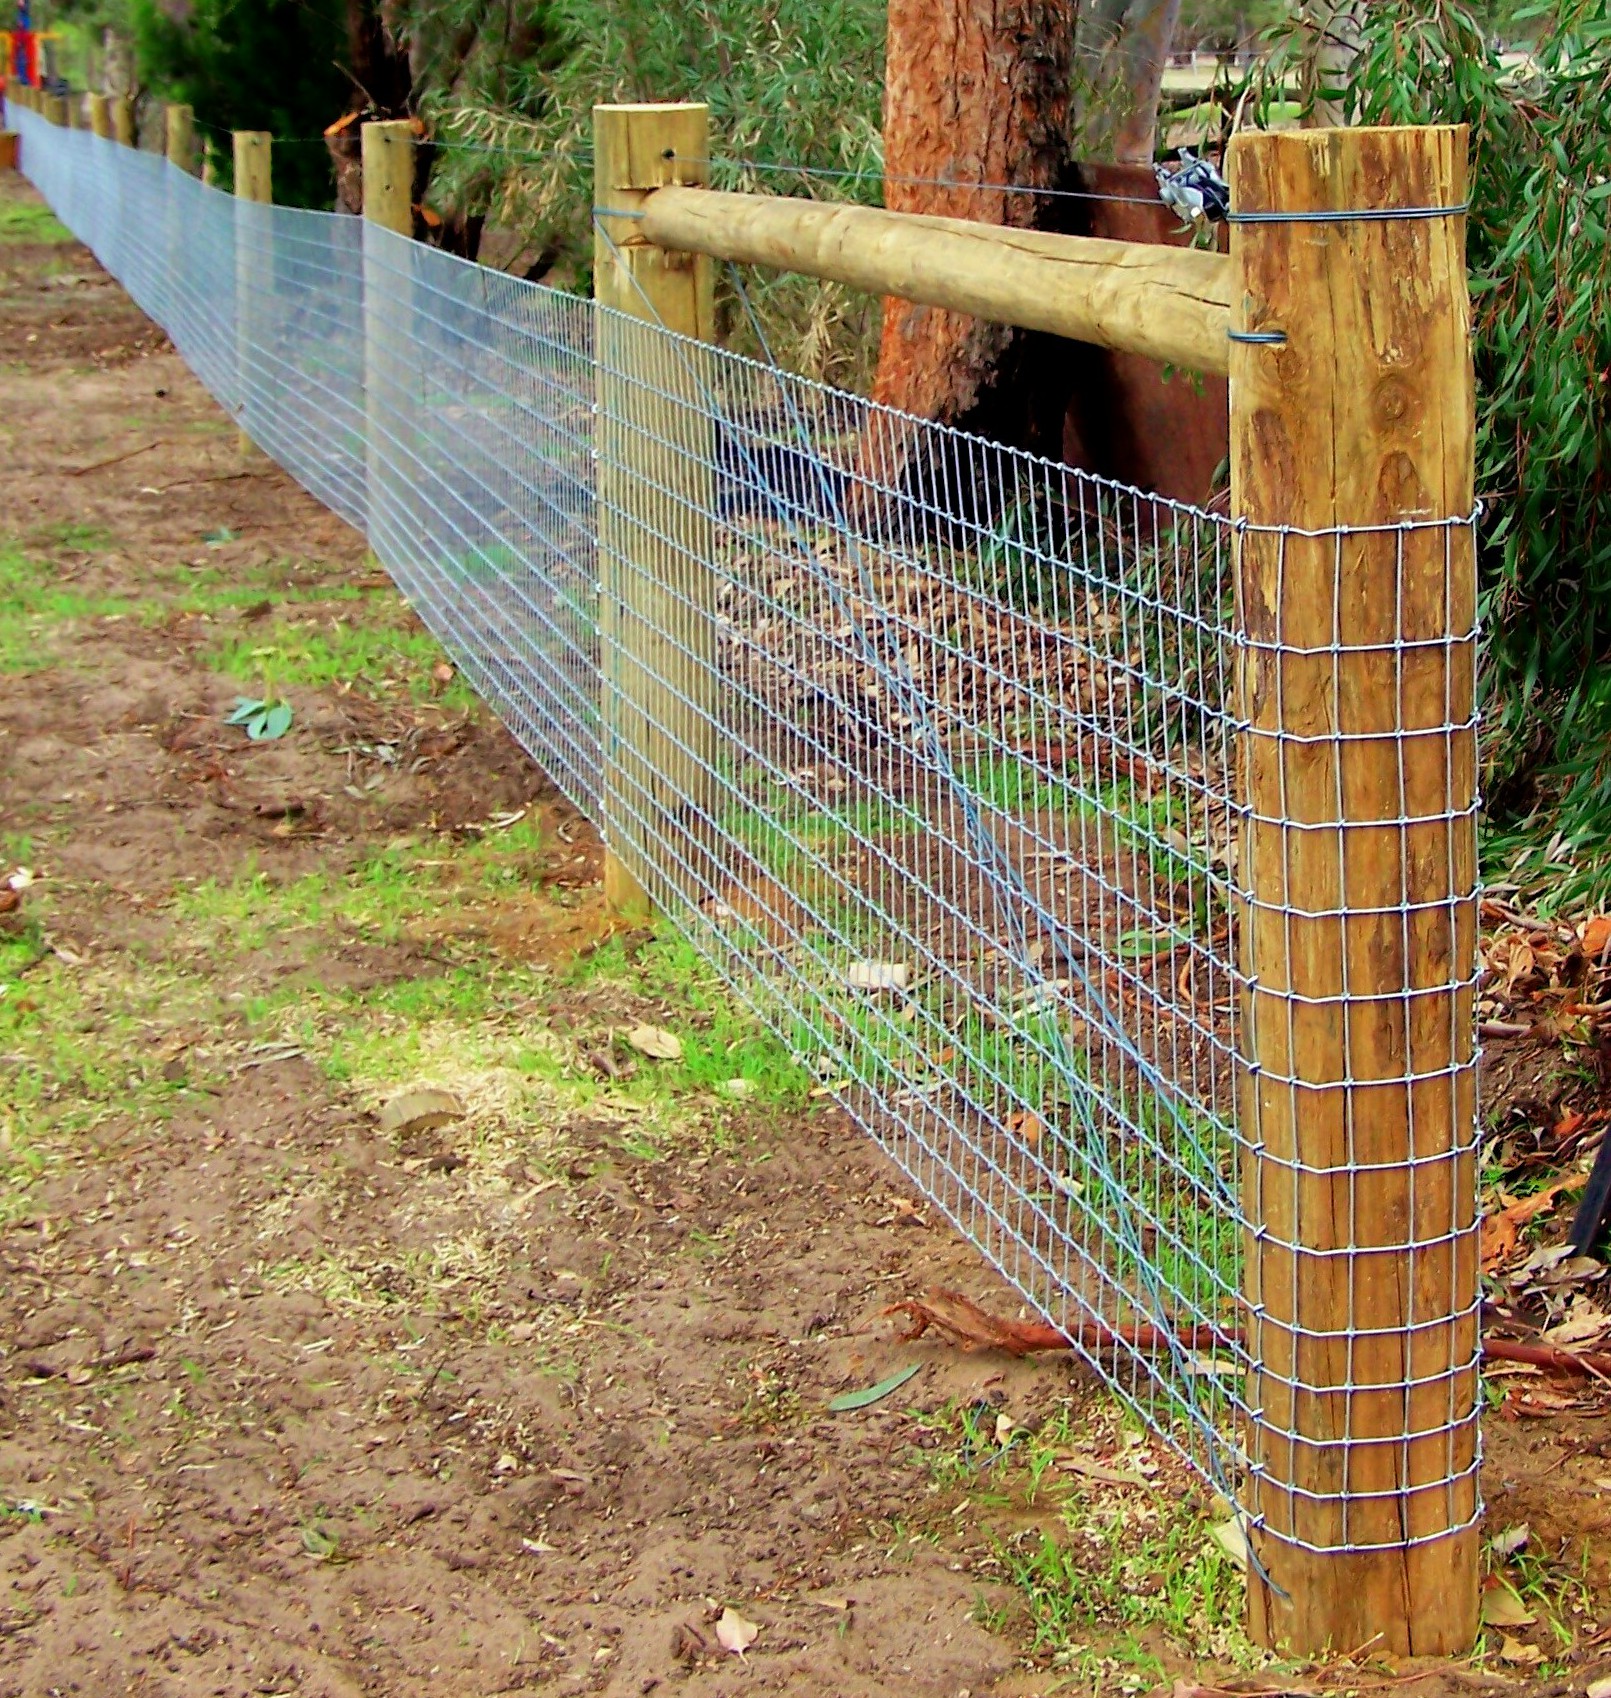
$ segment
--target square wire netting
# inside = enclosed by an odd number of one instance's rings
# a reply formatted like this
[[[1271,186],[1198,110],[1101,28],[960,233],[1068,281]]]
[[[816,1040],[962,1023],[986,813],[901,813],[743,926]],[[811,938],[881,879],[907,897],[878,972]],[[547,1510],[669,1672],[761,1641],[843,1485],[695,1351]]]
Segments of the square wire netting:
[[[1438,739],[1444,774],[1461,774],[1474,731],[1459,688],[1475,639],[1474,617],[1442,607],[1425,638],[1406,626],[1411,594],[1453,585],[1468,520],[1374,532],[1265,533],[881,408],[568,295],[511,279],[349,218],[238,203],[146,156],[21,113],[25,170],[249,432],[316,496],[355,523],[474,685],[565,793],[600,825],[615,860],[948,1216],[1171,1443],[1277,1536],[1304,1543],[1303,1497],[1340,1498],[1322,1548],[1409,1542],[1475,1517],[1475,1309],[1450,1301],[1475,1235],[1470,827],[1475,777],[1423,795],[1405,775]],[[1317,1278],[1364,1291],[1384,1249],[1408,1255],[1409,1290],[1388,1328],[1329,1333],[1311,1308]],[[1255,556],[1272,583],[1301,568],[1317,586],[1313,630],[1271,629],[1237,604],[1237,573]],[[1259,667],[1278,693],[1304,680],[1321,713],[1310,736],[1237,709]],[[1406,1114],[1408,1157],[1385,1174],[1357,1156],[1357,1104]],[[1366,809],[1343,793],[1386,736],[1404,741],[1398,784]],[[1293,823],[1283,786],[1318,759],[1335,769],[1335,808]],[[1305,1074],[1301,1044],[1328,1021],[1341,1033],[1337,1077]],[[1349,970],[1402,950],[1404,987],[1359,996]],[[1296,978],[1297,940],[1334,939],[1335,982]],[[1260,1041],[1264,1070],[1245,1063],[1248,1009],[1287,1025],[1288,1050]],[[1350,631],[1350,586],[1377,583],[1383,630]],[[1362,706],[1336,694],[1344,667],[1363,654],[1381,685]],[[1297,1126],[1335,1113],[1326,1160],[1298,1155]],[[1276,856],[1280,878],[1249,888],[1249,853]]]

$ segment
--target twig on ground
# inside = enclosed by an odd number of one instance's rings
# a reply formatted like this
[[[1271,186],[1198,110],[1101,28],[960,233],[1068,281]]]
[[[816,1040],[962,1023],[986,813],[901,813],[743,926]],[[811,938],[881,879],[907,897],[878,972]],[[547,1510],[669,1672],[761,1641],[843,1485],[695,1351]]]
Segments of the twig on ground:
[[[125,461],[156,448],[168,444],[168,439],[160,439],[82,467],[68,469],[67,476],[80,477]]]

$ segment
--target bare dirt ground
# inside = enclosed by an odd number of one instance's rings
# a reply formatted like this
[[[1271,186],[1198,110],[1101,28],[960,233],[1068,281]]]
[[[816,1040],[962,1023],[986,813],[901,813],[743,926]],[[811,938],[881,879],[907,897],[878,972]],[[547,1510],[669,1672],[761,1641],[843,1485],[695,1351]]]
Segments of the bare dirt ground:
[[[0,930],[0,1695],[477,1695],[518,1692],[1019,1695],[1203,1681],[1252,1687],[1581,1690],[1611,1629],[1604,1546],[1611,1432],[1591,1388],[1530,1385],[1488,1429],[1490,1527],[1530,1529],[1502,1566],[1530,1618],[1489,1634],[1483,1658],[1453,1671],[1269,1666],[1240,1638],[1240,1577],[1208,1533],[1210,1500],[1065,1359],[1018,1362],[896,1340],[882,1306],[939,1282],[1010,1314],[1016,1300],[858,1132],[811,1097],[792,1059],[724,1003],[673,940],[603,935],[594,837],[465,690],[352,534],[262,460],[238,457],[233,427],[89,256],[48,227],[15,179],[0,190],[0,421],[6,457],[0,564],[0,868],[35,874]],[[223,720],[240,693],[286,697],[292,731],[257,745]],[[899,1395],[835,1416],[829,1399],[917,1364]],[[394,1126],[386,1105],[423,1087],[451,1093],[455,1106]],[[620,1036],[645,1022],[678,1037],[682,1058],[655,1062]]]

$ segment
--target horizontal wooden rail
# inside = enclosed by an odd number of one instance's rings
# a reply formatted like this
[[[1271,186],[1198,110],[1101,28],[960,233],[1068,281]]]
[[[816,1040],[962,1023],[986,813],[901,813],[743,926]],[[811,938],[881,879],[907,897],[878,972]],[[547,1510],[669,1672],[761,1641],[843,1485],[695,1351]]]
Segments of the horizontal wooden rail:
[[[1232,263],[1223,255],[1190,249],[1020,230],[949,218],[685,187],[662,187],[642,198],[638,231],[600,209],[616,241],[644,240],[658,247],[794,271],[874,292],[1157,359],[1185,369],[1216,374],[1227,373]]]

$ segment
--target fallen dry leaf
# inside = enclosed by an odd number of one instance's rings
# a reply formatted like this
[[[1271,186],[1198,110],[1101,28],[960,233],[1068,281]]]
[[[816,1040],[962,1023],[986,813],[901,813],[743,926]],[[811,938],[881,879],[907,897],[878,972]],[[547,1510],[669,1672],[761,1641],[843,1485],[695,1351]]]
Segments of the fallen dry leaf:
[[[1210,1525],[1209,1532],[1211,1537],[1239,1568],[1246,1570],[1249,1552],[1245,1529],[1239,1517],[1234,1516],[1228,1520]]]
[[[759,1626],[746,1620],[729,1606],[725,1609],[715,1628],[718,1643],[725,1649],[742,1658],[747,1650],[759,1636],[760,1630]]]
[[[1611,1317],[1587,1299],[1581,1296],[1574,1299],[1561,1322],[1545,1331],[1540,1336],[1543,1342],[1558,1346],[1568,1346],[1600,1341],[1611,1328]]]
[[[1020,1110],[1011,1115],[1008,1120],[1008,1129],[1022,1138],[1032,1149],[1038,1146],[1045,1130],[1044,1124],[1039,1116],[1029,1110]]]
[[[1530,1537],[1530,1525],[1525,1523],[1515,1524],[1494,1535],[1490,1542],[1490,1550],[1494,1556],[1509,1556],[1526,1546]]]
[[[846,971],[846,982],[852,988],[864,990],[906,990],[910,979],[910,969],[906,964],[871,961],[858,961],[850,964]]]
[[[1538,1647],[1526,1644],[1508,1635],[1503,1640],[1497,1656],[1500,1660],[1512,1664],[1526,1666],[1537,1665],[1543,1661],[1544,1653]]]
[[[1059,1467],[1100,1483],[1129,1485],[1146,1488],[1149,1484],[1145,1477],[1137,1472],[1114,1467],[1076,1452],[1066,1452],[1058,1454],[1056,1461]]]
[[[1513,1588],[1496,1577],[1491,1577],[1482,1597],[1481,1608],[1481,1621],[1488,1626],[1500,1628],[1515,1628],[1533,1625],[1536,1620],[1535,1614],[1528,1610]]]
[[[626,1042],[640,1053],[653,1059],[668,1060],[678,1060],[682,1058],[683,1048],[681,1041],[676,1035],[662,1028],[641,1023],[625,1034]]]
[[[464,1107],[457,1097],[447,1091],[429,1088],[404,1092],[388,1101],[380,1111],[379,1124],[381,1131],[390,1134],[407,1134],[433,1130],[463,1117]]]
[[[1567,1179],[1555,1183],[1526,1198],[1517,1199],[1501,1190],[1498,1194],[1502,1208],[1484,1217],[1481,1228],[1481,1264],[1483,1272],[1494,1273],[1501,1268],[1517,1247],[1521,1227],[1549,1207],[1562,1190],[1575,1183],[1582,1184],[1581,1179]]]
[[[1586,1698],[1611,1698],[1611,1676],[1606,1676],[1592,1682],[1586,1687]]]

